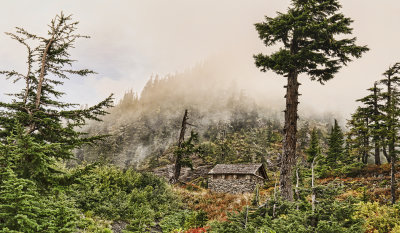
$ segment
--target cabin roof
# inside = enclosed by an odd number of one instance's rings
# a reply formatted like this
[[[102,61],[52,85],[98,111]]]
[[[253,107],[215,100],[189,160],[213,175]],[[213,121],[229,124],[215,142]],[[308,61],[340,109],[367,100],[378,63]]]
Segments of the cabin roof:
[[[245,174],[254,175],[259,176],[256,174],[259,169],[261,174],[264,179],[267,179],[267,175],[263,164],[259,163],[255,164],[217,164],[214,168],[210,170],[208,174]]]

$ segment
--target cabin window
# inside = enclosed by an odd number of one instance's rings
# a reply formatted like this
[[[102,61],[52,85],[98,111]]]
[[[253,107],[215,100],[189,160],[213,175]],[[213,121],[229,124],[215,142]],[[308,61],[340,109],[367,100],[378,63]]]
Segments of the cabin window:
[[[216,179],[222,179],[223,178],[222,175],[213,175],[213,178]]]

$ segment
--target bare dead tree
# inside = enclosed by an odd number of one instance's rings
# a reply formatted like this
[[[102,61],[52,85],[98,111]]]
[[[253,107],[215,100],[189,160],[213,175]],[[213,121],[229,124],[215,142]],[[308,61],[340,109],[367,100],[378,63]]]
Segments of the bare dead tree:
[[[179,149],[180,147],[181,149],[184,141],[184,139],[186,130],[188,123],[187,124],[188,116],[188,111],[186,108],[182,121],[181,128],[177,145]],[[181,162],[182,158],[182,154],[178,153],[175,159],[174,172],[173,176],[171,180],[171,183],[175,183],[179,180],[182,165]]]
[[[312,178],[311,182],[312,194],[312,213],[314,213],[315,209],[316,195],[314,182],[315,178],[314,171],[315,159],[314,157],[312,164],[311,163]]]
[[[299,189],[299,168],[297,168],[296,171],[296,186],[295,191],[297,200],[301,199],[300,198]],[[299,205],[297,203],[297,210],[299,209]]]

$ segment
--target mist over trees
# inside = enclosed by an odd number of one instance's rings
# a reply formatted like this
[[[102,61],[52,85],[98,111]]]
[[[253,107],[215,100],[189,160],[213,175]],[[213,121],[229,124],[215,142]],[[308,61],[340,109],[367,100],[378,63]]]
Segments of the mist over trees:
[[[257,31],[267,47],[280,43],[283,47],[270,55],[255,55],[256,66],[263,71],[271,70],[287,79],[286,94],[286,109],[283,114],[271,100],[261,101],[238,84],[236,79],[218,72],[219,63],[208,61],[181,72],[164,76],[152,75],[140,94],[130,91],[114,104],[112,95],[92,106],[81,106],[63,101],[64,92],[57,90],[70,78],[94,75],[94,71],[87,69],[75,69],[75,61],[70,54],[79,38],[89,38],[76,33],[78,23],[69,15],[59,14],[49,23],[47,34],[41,37],[17,26],[15,33],[5,33],[27,50],[26,73],[13,70],[0,72],[6,79],[24,84],[19,92],[10,95],[11,101],[0,102],[0,232],[177,232],[183,233],[230,232],[256,233],[266,232],[400,232],[400,208],[397,170],[400,138],[400,62],[390,66],[368,91],[367,95],[356,101],[360,104],[344,127],[344,122],[329,115],[298,118],[299,78],[301,73],[322,84],[329,80],[354,57],[358,58],[369,48],[355,45],[356,38],[344,39],[343,35],[350,35],[352,20],[337,12],[341,7],[338,0],[292,0],[288,12],[279,14],[274,18],[266,17],[264,22],[256,24]],[[210,168],[218,164],[252,164],[259,169],[250,172],[242,170],[223,171],[212,177],[227,186],[222,193],[208,187]],[[253,193],[238,189],[231,193],[230,187],[243,183],[254,184]]]
[[[189,137],[192,130],[199,134],[200,143],[207,141],[213,141],[213,149],[216,143],[220,145],[221,149],[230,137],[240,138],[240,132],[269,127],[277,132],[281,132],[283,119],[281,112],[274,103],[267,101],[262,104],[249,93],[238,86],[235,81],[215,73],[215,64],[205,62],[183,72],[162,77],[155,75],[151,77],[140,94],[130,91],[126,92],[123,98],[110,110],[110,114],[104,117],[101,123],[92,122],[85,130],[89,135],[110,134],[111,136],[94,146],[77,151],[78,159],[92,161],[106,160],[121,167],[140,166],[147,163],[150,158],[158,158],[159,163],[165,165],[173,161],[171,146],[176,144],[181,126],[182,113],[187,108],[190,114],[190,123],[195,126],[188,126],[186,136]],[[302,126],[306,122],[325,130],[333,119],[332,115],[321,116],[314,115],[309,118],[302,118],[300,123]],[[223,154],[230,154],[231,152],[218,149]],[[263,149],[268,154],[274,154],[267,149]],[[248,152],[243,151],[240,156],[244,156]],[[214,161],[223,162],[219,158]]]

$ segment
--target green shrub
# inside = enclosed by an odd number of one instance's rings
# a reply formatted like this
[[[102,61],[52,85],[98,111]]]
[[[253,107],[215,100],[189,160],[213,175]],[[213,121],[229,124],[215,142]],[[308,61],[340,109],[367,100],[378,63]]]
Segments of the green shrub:
[[[203,227],[207,222],[208,221],[207,214],[203,211],[197,211],[181,210],[169,215],[162,219],[161,223],[160,224],[162,231],[167,233],[169,232],[173,232],[178,229],[189,230],[187,229]]]
[[[90,211],[91,215],[100,217],[109,220],[123,220],[129,222],[127,229],[128,232],[140,232],[150,229],[157,218],[161,218],[170,212],[178,209],[180,205],[178,200],[168,185],[161,179],[152,174],[137,172],[131,169],[124,171],[116,167],[102,166],[94,169],[80,178],[79,184],[74,184],[69,191],[70,194],[76,201],[78,208],[85,212]]]
[[[271,200],[266,203],[265,207],[259,208],[254,212],[250,212],[246,218],[246,210],[236,214],[230,214],[228,222],[212,222],[210,232],[244,232],[248,233],[268,232],[285,233],[310,232],[339,233],[346,232],[350,233],[359,232],[363,232],[363,223],[362,219],[354,215],[356,210],[356,206],[353,199],[349,199],[344,201],[336,201],[335,198],[340,192],[340,184],[333,183],[326,186],[319,186],[317,189],[317,204],[314,212],[312,211],[310,203],[304,199],[297,202],[287,202],[279,199],[275,200]]]
[[[55,194],[51,190],[45,195],[39,193],[34,182],[23,178],[18,178],[11,170],[3,169],[2,175],[4,179],[0,185],[0,231],[5,232],[59,232],[63,233],[72,232],[76,232],[79,219],[78,210],[74,207],[74,203],[62,193]]]
[[[399,210],[395,207],[385,205],[381,205],[376,202],[371,203],[371,202],[364,203],[360,202],[358,205],[359,209],[356,213],[356,216],[365,220],[365,227],[368,232],[392,232],[395,228],[397,232],[400,228],[400,214]]]

